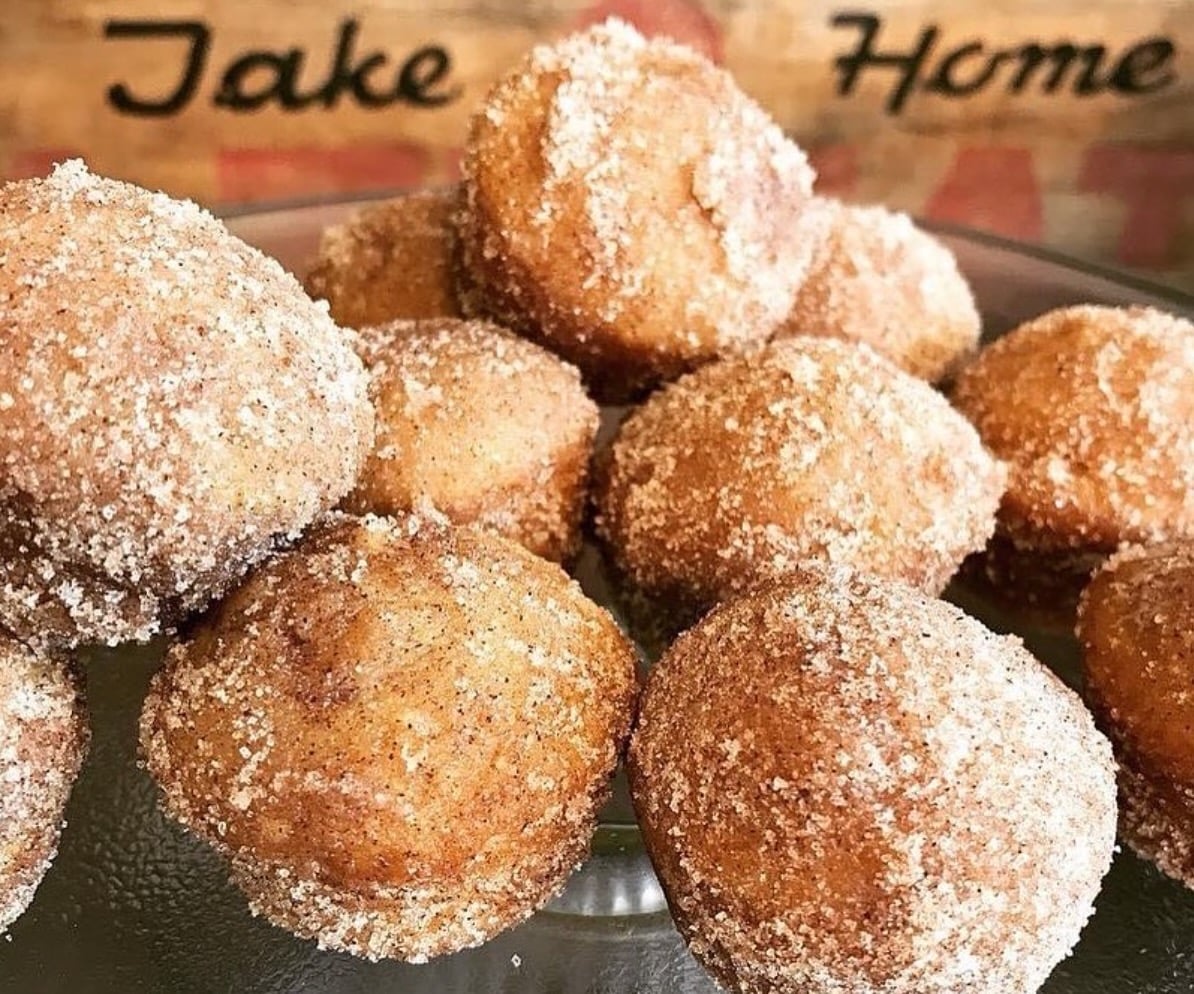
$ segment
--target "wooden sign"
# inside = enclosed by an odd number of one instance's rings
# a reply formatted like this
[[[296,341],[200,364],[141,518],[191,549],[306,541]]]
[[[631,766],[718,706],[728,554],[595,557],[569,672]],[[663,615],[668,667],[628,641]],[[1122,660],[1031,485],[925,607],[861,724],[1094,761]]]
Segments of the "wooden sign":
[[[921,214],[1038,242],[1194,289],[1194,3],[1145,0],[994,0],[979,7],[959,0],[811,0],[595,0],[491,0],[366,0],[349,8],[312,0],[246,4],[229,0],[8,0],[0,40],[0,173],[9,178],[43,173],[55,159],[82,154],[95,169],[216,205],[391,189],[449,181],[456,173],[469,112],[493,80],[534,44],[612,15],[695,46],[724,65],[810,151],[821,173],[821,190],[851,199],[880,201]]]

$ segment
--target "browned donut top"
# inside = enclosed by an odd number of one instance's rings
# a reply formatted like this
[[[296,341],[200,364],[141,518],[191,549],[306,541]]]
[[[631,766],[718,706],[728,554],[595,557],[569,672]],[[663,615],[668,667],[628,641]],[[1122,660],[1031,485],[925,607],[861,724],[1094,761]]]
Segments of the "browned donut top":
[[[394,322],[359,332],[359,351],[370,369],[378,426],[375,449],[347,506],[382,514],[414,509],[429,502],[457,523],[482,523],[542,554],[557,560],[575,551],[593,441],[598,425],[598,408],[585,392],[576,369],[544,349],[485,321],[437,320]]]
[[[322,233],[315,261],[304,285],[313,298],[328,300],[333,319],[346,327],[359,328],[399,319],[417,319],[459,316],[453,280],[454,234],[450,219],[460,193],[457,187],[416,192],[362,208],[343,223],[329,228]]]

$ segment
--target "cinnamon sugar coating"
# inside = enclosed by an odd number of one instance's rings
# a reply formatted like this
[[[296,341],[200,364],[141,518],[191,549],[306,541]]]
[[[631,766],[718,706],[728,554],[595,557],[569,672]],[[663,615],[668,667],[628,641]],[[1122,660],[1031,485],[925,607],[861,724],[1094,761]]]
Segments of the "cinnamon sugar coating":
[[[0,509],[0,623],[22,638],[52,645],[143,640],[207,603],[275,547],[279,538],[293,536],[350,490],[372,439],[372,422],[365,371],[342,332],[279,265],[230,235],[221,223],[194,205],[93,175],[78,161],[62,164],[46,179],[11,183],[0,190]]]
[[[1078,573],[1070,579],[1082,583],[1093,565],[1125,542],[1155,543],[1194,535],[1194,323],[1154,309],[1078,306],[1052,311],[1021,326],[988,346],[959,376],[951,394],[955,404],[974,424],[988,447],[1009,464],[1009,482],[999,511],[998,532],[1006,547],[1026,560],[1025,568],[992,570],[994,577],[1026,572],[1035,563],[1074,563]]]
[[[0,933],[4,932],[27,908],[57,852],[64,808],[86,753],[89,732],[74,678],[61,660],[47,658],[0,634]]]
[[[1077,634],[1082,645],[1085,695],[1100,725],[1110,736],[1119,766],[1122,838],[1137,852],[1186,885],[1194,888],[1194,702],[1189,691],[1194,668],[1194,543],[1186,542],[1149,547],[1129,547],[1112,557],[1094,577],[1082,597]]]
[[[777,336],[824,335],[864,342],[914,376],[934,382],[949,378],[977,348],[982,324],[972,294],[950,250],[934,236],[918,228],[907,215],[878,206],[851,206],[828,200],[831,219],[828,235],[821,243],[789,313]]]
[[[424,516],[358,519],[334,516],[295,547],[260,569],[170,654],[147,696],[140,729],[143,750],[170,814],[225,855],[254,912],[320,945],[366,957],[419,961],[480,943],[523,919],[549,899],[583,859],[631,720],[635,689],[635,651],[604,610],[589,602],[560,568],[497,536]]]
[[[454,288],[455,233],[450,219],[459,196],[458,187],[418,191],[361,208],[346,221],[324,231],[311,269],[304,283],[312,298],[328,300],[332,318],[343,327],[361,328],[400,319],[448,318],[461,316]]]
[[[622,399],[717,356],[743,352],[764,342],[784,318],[824,226],[821,211],[808,211],[814,174],[803,154],[726,73],[690,49],[665,40],[647,40],[622,21],[612,20],[551,45],[540,46],[494,86],[472,122],[464,164],[464,200],[458,219],[465,311],[485,314],[542,342],[576,364],[602,399]]]
[[[710,605],[814,559],[845,563],[938,593],[967,553],[982,548],[991,533],[1004,479],[1004,469],[983,449],[973,428],[925,383],[905,374],[864,346],[826,338],[796,338],[773,343],[753,356],[713,363],[656,392],[627,418],[596,470],[596,530],[619,574],[681,627]]]
[[[1111,859],[1115,836],[1115,785],[1111,750],[1076,696],[1031,657],[1016,638],[995,635],[956,608],[901,585],[831,567],[802,571],[783,583],[717,607],[672,646],[648,677],[628,761],[635,810],[674,917],[694,954],[727,990],[747,994],[1032,994],[1075,944]]]
[[[375,447],[346,506],[353,511],[386,514],[416,509],[429,502],[455,523],[479,523],[556,562],[570,559],[579,551],[581,519],[587,496],[590,458],[598,424],[598,409],[585,392],[576,369],[544,349],[486,322],[443,319],[414,322],[401,321],[360,331],[358,348],[372,376],[371,394],[378,420]]]

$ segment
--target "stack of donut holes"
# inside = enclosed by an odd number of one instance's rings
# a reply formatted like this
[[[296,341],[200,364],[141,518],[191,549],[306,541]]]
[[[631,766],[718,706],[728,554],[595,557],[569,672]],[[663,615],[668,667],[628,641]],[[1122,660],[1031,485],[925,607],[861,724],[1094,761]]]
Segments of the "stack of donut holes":
[[[481,943],[546,905],[581,861],[623,755],[643,836],[684,939],[718,982],[742,994],[1033,992],[1075,945],[1111,859],[1117,820],[1115,751],[1127,841],[1177,878],[1194,881],[1194,758],[1182,680],[1194,630],[1181,608],[1194,581],[1194,333],[1190,321],[1150,309],[1073,307],[1041,316],[982,349],[975,301],[948,248],[900,214],[816,197],[808,159],[726,73],[696,53],[613,20],[533,51],[493,87],[472,119],[459,185],[370,205],[324,234],[303,286],[195,206],[92,175],[77,161],[0,191],[0,679],[0,811],[0,927],[19,916],[49,863],[88,733],[73,655],[87,644],[170,639],[141,713],[140,746],[168,814],[224,855],[253,912],[325,948],[417,962]],[[1092,714],[1012,636],[998,636],[938,597],[963,564],[972,578],[1070,616],[1091,572],[1102,567],[1081,603]],[[569,575],[586,536],[600,549],[625,623],[655,662],[639,695],[637,647]]]

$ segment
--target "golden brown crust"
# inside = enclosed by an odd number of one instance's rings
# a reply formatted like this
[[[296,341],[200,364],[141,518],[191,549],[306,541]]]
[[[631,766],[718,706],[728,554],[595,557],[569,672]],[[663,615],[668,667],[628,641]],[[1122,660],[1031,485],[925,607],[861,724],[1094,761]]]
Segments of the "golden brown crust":
[[[936,383],[948,378],[978,347],[981,323],[972,294],[949,249],[934,236],[916,227],[907,215],[878,206],[853,206],[827,201],[832,219],[789,313],[775,337],[780,338],[802,335],[827,335],[865,343],[913,375]]]
[[[328,301],[333,319],[344,327],[361,328],[400,319],[452,318],[461,316],[454,288],[455,233],[450,219],[459,197],[459,187],[419,191],[360,209],[346,222],[323,231],[315,260],[304,284],[311,297]]]
[[[802,154],[725,73],[694,52],[665,40],[646,40],[623,22],[611,21],[550,46],[540,46],[495,86],[473,119],[464,165],[464,202],[458,218],[465,305],[539,340],[579,366],[592,387],[605,399],[620,399],[720,355],[741,352],[764,342],[783,318],[824,224],[819,213],[806,211],[814,175]]]
[[[75,679],[63,661],[44,657],[0,634],[0,934],[25,911],[56,853],[65,805],[86,753],[89,733]]]
[[[967,553],[982,547],[991,532],[1004,477],[1003,468],[984,451],[973,428],[925,383],[906,375],[864,346],[825,338],[799,338],[773,343],[753,356],[710,364],[657,392],[627,418],[598,467],[595,483],[597,532],[618,572],[641,594],[686,620],[718,601],[816,558],[846,563],[939,592]]]
[[[999,531],[1020,548],[1109,554],[1122,542],[1156,542],[1194,534],[1194,324],[1153,309],[1082,306],[1053,311],[1025,324],[990,345],[959,376],[952,393],[955,405],[974,423],[988,448],[1009,463],[1009,483],[999,514]]]
[[[372,423],[365,371],[339,328],[280,266],[231,236],[219,222],[194,205],[89,174],[81,163],[72,161],[43,180],[13,183],[0,190],[0,237],[7,259],[0,272],[0,513],[0,623],[22,638],[54,644],[145,639],[217,595],[274,547],[279,537],[294,535],[349,491],[371,443]]]
[[[693,952],[724,986],[741,994],[893,994],[1003,994],[1034,991],[1074,944],[1111,860],[1115,831],[1115,788],[1110,749],[1075,696],[1033,659],[1016,639],[994,635],[956,608],[904,586],[834,568],[815,568],[747,597],[721,604],[675,643],[649,675],[628,759],[632,793],[644,837],[675,917]]]
[[[482,524],[548,558],[564,562],[579,551],[581,519],[587,497],[590,456],[598,425],[598,409],[585,393],[576,369],[540,347],[486,322],[441,319],[364,328],[359,336],[361,354],[371,372],[371,394],[379,425],[374,449],[346,506],[353,511],[388,514],[420,508],[428,502],[457,524]]]
[[[1115,556],[1098,572],[1083,595],[1077,632],[1082,645],[1085,694],[1097,720],[1112,740],[1120,768],[1120,787],[1123,803],[1121,830],[1125,841],[1167,873],[1194,888],[1194,754],[1190,747],[1190,730],[1194,725],[1194,703],[1190,694],[1190,675],[1194,668],[1194,625],[1189,612],[1194,599],[1194,543],[1176,543],[1147,548],[1129,547]]]
[[[635,685],[633,649],[604,611],[588,601],[558,567],[490,533],[418,516],[397,519],[335,517],[254,575],[170,654],[146,701],[140,734],[144,752],[171,814],[227,855],[254,908],[295,933],[362,956],[419,960],[476,944],[527,916],[552,896],[582,857],[632,715]]]

